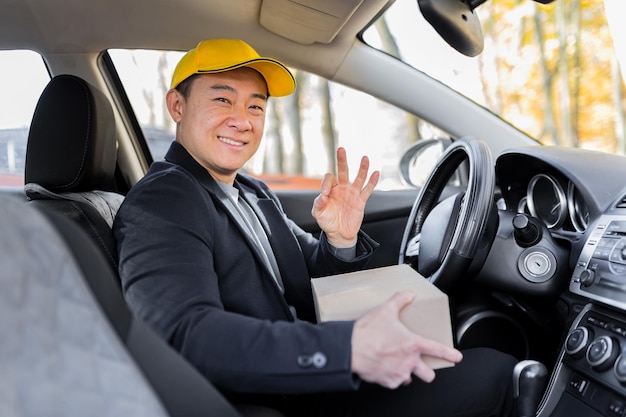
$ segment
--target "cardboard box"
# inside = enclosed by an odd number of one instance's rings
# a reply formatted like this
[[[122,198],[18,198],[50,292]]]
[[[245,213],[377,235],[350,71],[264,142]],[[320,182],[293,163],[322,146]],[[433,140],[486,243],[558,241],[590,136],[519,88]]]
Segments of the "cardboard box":
[[[417,294],[415,300],[400,311],[400,319],[407,327],[417,334],[453,347],[453,342],[448,297],[411,267],[403,264],[313,279],[311,281],[318,321],[350,320],[357,319],[378,305],[389,299],[394,293],[411,287]],[[424,360],[434,369],[455,366],[451,362],[432,357],[424,356]]]

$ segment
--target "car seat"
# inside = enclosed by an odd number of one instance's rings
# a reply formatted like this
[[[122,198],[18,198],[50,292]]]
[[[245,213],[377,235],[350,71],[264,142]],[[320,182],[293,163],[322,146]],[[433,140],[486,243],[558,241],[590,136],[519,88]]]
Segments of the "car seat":
[[[129,311],[123,298],[117,273],[117,255],[115,241],[111,228],[114,218],[123,199],[115,183],[116,153],[115,120],[110,102],[102,92],[82,79],[72,75],[60,75],[51,79],[38,101],[30,128],[27,146],[25,177],[25,191],[29,201],[27,205],[35,208],[49,219],[64,239],[79,266],[94,300],[117,335],[122,344],[172,416],[229,416],[280,417],[281,413],[253,404],[231,404],[179,354]],[[2,383],[0,383],[0,404],[2,401]],[[29,257],[40,256],[31,251]],[[0,326],[4,317],[0,314]],[[41,246],[47,245],[43,238]]]
[[[43,213],[13,196],[0,195],[0,288],[0,376],[0,408],[6,416],[65,416],[168,416],[172,417],[215,416],[235,417],[240,415],[207,380],[144,324],[129,312],[114,282],[116,278],[108,262],[96,246],[74,222],[53,211]]]
[[[42,93],[35,109],[28,136],[25,165],[25,194],[33,204],[45,206],[47,210],[52,210],[72,219],[82,227],[99,246],[113,267],[117,270],[117,257],[111,225],[124,196],[117,192],[115,177],[117,155],[115,121],[112,108],[108,99],[102,92],[82,79],[72,75],[60,75],[52,78]]]

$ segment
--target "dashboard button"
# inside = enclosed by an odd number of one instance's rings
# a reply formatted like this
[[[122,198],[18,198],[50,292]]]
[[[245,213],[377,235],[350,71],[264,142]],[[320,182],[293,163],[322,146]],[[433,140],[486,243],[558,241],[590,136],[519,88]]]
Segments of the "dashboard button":
[[[565,347],[566,352],[570,355],[576,357],[580,357],[585,351],[591,339],[592,335],[592,331],[586,327],[578,327],[571,332],[568,336],[566,340]]]
[[[594,283],[595,279],[595,273],[594,271],[589,269],[584,269],[580,274],[580,278],[579,276],[580,281],[583,286],[588,287],[592,285]]]
[[[573,375],[569,383],[570,387],[577,393],[581,395],[583,395],[588,384],[588,381],[584,378],[578,375]]]
[[[619,352],[619,343],[617,339],[605,335],[594,340],[589,346],[586,353],[586,359],[591,366],[598,371],[603,371],[611,368]]]
[[[613,370],[615,376],[618,381],[623,384],[626,383],[626,354],[622,353],[617,359],[614,365]]]
[[[619,417],[623,416],[626,405],[623,400],[616,399],[612,399],[609,404],[609,411],[614,415],[618,417]]]

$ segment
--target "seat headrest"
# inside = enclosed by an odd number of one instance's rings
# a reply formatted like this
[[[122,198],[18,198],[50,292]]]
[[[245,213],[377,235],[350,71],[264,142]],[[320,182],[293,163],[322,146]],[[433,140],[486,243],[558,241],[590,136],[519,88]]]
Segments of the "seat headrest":
[[[78,77],[70,75],[60,75],[53,78],[45,88],[37,104],[29,131],[25,165],[25,182],[38,184],[49,190],[58,192],[95,190],[115,191],[116,144],[115,121],[111,105],[107,97],[95,87]]]

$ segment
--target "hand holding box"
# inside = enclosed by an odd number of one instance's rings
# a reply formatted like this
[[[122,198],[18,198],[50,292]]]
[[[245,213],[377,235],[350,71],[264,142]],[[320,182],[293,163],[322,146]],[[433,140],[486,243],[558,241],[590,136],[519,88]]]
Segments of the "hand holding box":
[[[416,294],[415,300],[401,311],[400,319],[411,331],[424,337],[452,347],[453,343],[448,297],[441,291],[408,265],[403,264],[313,279],[311,280],[318,321],[347,320],[356,320],[375,307],[389,299],[394,293],[409,288],[413,289]],[[424,361],[434,369],[454,366],[452,362],[432,357],[424,357]]]

